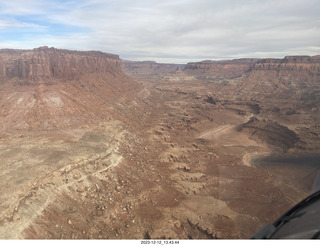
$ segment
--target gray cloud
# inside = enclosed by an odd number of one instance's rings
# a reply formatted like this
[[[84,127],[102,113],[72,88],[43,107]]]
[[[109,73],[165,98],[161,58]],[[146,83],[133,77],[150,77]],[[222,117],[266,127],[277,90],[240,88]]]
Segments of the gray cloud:
[[[64,25],[83,29],[79,32],[57,37],[54,33],[47,32],[33,40],[24,40],[22,46],[35,45],[46,45],[60,48],[87,49],[95,49],[119,54],[123,58],[156,60],[162,62],[185,62],[193,60],[250,57],[281,57],[285,55],[302,54],[313,55],[319,53],[320,42],[320,5],[317,0],[272,0],[266,1],[246,0],[242,1],[232,0],[221,1],[211,0],[174,0],[158,1],[152,0],[132,1],[128,0],[108,1],[99,0],[75,1],[63,1],[59,3],[52,1],[47,5],[48,1],[31,1],[26,4],[21,1],[15,0],[1,7],[0,13],[29,16],[38,15],[42,17],[45,23],[34,23],[42,26],[46,23]],[[12,7],[20,2],[18,10]],[[7,42],[0,45],[11,43]]]

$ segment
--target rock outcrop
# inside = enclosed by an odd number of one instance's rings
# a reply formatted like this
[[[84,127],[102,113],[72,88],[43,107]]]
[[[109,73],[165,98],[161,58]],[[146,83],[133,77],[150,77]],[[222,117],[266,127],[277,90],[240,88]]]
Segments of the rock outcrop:
[[[287,91],[294,89],[295,94],[298,92],[310,94],[309,88],[312,87],[312,92],[315,88],[319,88],[320,76],[320,55],[316,56],[287,56],[282,59],[275,59],[271,58],[265,59],[243,59],[214,61],[207,61],[188,63],[184,71],[187,74],[197,77],[201,79],[206,78],[212,80],[218,80],[240,78],[238,81],[239,89],[249,90],[264,94],[265,93],[269,93]]]
[[[229,79],[240,77],[244,74],[254,74],[266,72],[273,77],[272,72],[274,73],[278,72],[278,76],[286,76],[290,73],[292,77],[297,75],[304,78],[298,80],[305,80],[305,75],[315,77],[320,75],[320,55],[315,56],[287,56],[283,59],[239,59],[231,60],[213,61],[209,60],[205,61],[188,63],[185,68],[184,72],[189,75],[222,79],[224,78]],[[262,76],[267,76],[266,74]]]
[[[246,72],[252,68],[254,64],[259,60],[257,59],[236,59],[234,60],[211,61],[210,60],[199,62],[194,62],[186,64],[185,73],[189,75],[200,76],[206,76],[219,79],[225,78],[230,79],[234,78],[239,77]]]
[[[320,75],[320,55],[317,56],[288,56],[283,59],[261,59],[254,64],[251,70],[247,73],[242,82],[241,87],[246,88],[260,92],[287,91],[294,89],[297,92],[307,92],[311,85],[313,89],[319,87]]]
[[[54,79],[61,79],[68,80],[76,78],[85,73],[111,73],[113,74],[122,72],[121,71],[119,56],[95,51],[89,51],[85,52],[65,50],[45,47],[41,47],[31,50],[8,50],[10,49],[0,50],[0,76],[1,80],[16,78],[30,82],[43,81],[51,81]]]
[[[130,100],[141,86],[122,72],[119,56],[95,51],[86,52],[63,50],[52,48],[42,47],[31,50],[0,50],[0,132],[4,130],[29,129],[49,129],[73,127],[98,121],[102,119],[106,119],[111,112],[110,108],[120,101]]]
[[[253,67],[252,69],[255,70],[281,71],[294,71],[315,73],[315,74],[320,73],[320,55],[316,55],[318,56],[287,56],[283,59],[262,59],[256,62]]]

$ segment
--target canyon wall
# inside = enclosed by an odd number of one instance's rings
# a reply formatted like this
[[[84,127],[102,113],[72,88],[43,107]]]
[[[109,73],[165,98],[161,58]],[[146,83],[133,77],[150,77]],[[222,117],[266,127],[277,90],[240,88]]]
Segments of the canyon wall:
[[[252,68],[254,64],[259,60],[257,59],[237,59],[233,60],[211,61],[210,60],[199,62],[193,62],[187,64],[184,72],[189,75],[202,76],[209,76],[215,78],[227,78],[231,79],[234,78],[239,77],[246,72]]]
[[[287,56],[282,59],[275,59],[271,58],[267,59],[237,59],[233,60],[211,61],[209,60],[205,61],[188,63],[186,66],[184,71],[186,74],[198,76],[209,76],[215,78],[232,78],[241,77],[243,74],[258,71],[280,72],[285,73],[292,72],[298,72],[301,74],[307,73],[312,76],[319,75],[320,73],[320,55],[315,56]]]
[[[108,117],[112,112],[111,108],[119,103],[124,103],[132,100],[137,92],[141,89],[141,85],[122,72],[119,56],[95,51],[73,51],[44,47],[31,50],[0,50],[0,133],[8,130],[43,129],[49,129],[73,127],[85,124],[97,122]]]
[[[129,75],[136,76],[162,75],[165,74],[175,73],[184,69],[185,65],[175,64],[171,64],[157,63],[153,61],[132,61],[122,60],[121,62],[123,71]]]
[[[312,73],[319,73],[320,71],[320,55],[316,55],[318,56],[287,56],[283,59],[261,59],[257,61],[254,65],[252,69],[255,70],[282,71],[297,71],[302,72],[306,71]]]
[[[242,82],[241,86],[263,92],[269,92],[283,90],[288,91],[294,89],[295,94],[308,92],[311,89],[319,89],[320,75],[320,55],[316,56],[288,56],[283,59],[261,59],[255,63],[250,71],[246,73]]]
[[[116,55],[109,54],[96,51],[74,51],[43,47],[42,47],[31,50],[14,50],[6,49],[0,50],[0,77],[1,81],[13,78],[17,78],[20,80],[25,80],[29,82],[44,81],[55,79],[73,79],[76,77],[85,73],[120,73],[121,69],[119,57]]]

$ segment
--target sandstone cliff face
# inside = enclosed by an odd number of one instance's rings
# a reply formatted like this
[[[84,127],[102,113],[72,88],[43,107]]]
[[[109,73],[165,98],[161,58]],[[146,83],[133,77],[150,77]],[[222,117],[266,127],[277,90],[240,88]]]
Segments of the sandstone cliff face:
[[[320,55],[315,56],[288,56],[283,59],[238,59],[234,60],[212,61],[206,61],[189,63],[186,65],[185,72],[190,75],[205,76],[210,76],[216,78],[234,78],[239,77],[246,73],[257,71],[278,72],[285,74],[291,73],[298,72],[302,74],[306,72],[312,76],[316,76],[320,74]]]
[[[278,90],[287,90],[295,89],[295,91],[306,92],[310,88],[314,89],[319,87],[320,77],[320,55],[316,56],[289,56],[282,59],[262,59],[255,63],[251,70],[245,76],[241,85],[242,87],[256,90],[260,92],[270,92]]]
[[[115,104],[124,102],[132,99],[141,86],[122,72],[119,56],[95,51],[84,52],[64,50],[44,47],[31,50],[0,50],[0,131],[16,130],[35,129],[49,129],[75,127],[85,124],[95,123],[102,119],[106,119],[112,112],[112,108]]]
[[[283,59],[262,59],[257,62],[253,67],[253,70],[258,70],[279,71],[296,71],[303,72],[305,71],[313,73],[319,73],[320,71],[320,55],[311,57],[307,56],[288,56]]]
[[[255,59],[238,59],[234,60],[211,61],[194,62],[186,64],[185,73],[190,75],[201,76],[209,76],[220,79],[223,78],[230,78],[228,79],[239,77],[253,67],[253,65],[259,60]]]
[[[55,79],[72,79],[85,73],[120,73],[121,71],[119,56],[95,51],[80,52],[82,51],[59,50],[54,48],[42,47],[31,50],[0,50],[0,76],[1,80],[16,78],[30,82],[43,81],[47,81]]]

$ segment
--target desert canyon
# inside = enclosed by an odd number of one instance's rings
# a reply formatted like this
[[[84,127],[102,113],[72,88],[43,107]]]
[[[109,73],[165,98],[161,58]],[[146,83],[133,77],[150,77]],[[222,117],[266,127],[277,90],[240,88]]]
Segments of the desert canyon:
[[[142,62],[123,60],[116,55],[95,51],[75,51],[42,47],[31,50],[1,49],[0,55],[0,239],[240,239],[249,238],[267,222],[272,222],[280,215],[309,194],[320,167],[320,56],[289,56],[282,59],[246,59],[194,62],[186,64],[161,64],[150,61]]]

